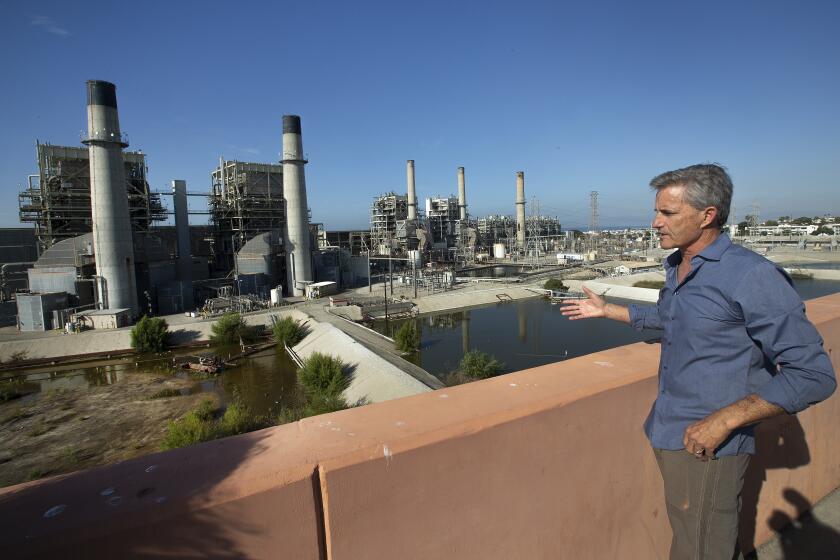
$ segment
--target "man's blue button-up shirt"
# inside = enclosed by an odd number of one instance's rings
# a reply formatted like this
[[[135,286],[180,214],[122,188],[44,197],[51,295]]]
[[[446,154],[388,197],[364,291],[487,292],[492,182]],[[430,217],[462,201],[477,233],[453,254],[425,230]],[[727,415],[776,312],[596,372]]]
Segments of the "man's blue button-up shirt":
[[[690,424],[753,393],[793,414],[826,398],[834,391],[836,384],[832,365],[822,346],[822,339],[805,314],[805,308],[788,275],[773,263],[749,250],[733,244],[727,235],[723,234],[692,259],[690,271],[682,282],[678,282],[677,269],[682,257],[678,250],[665,260],[666,281],[655,306],[629,305],[631,324],[638,329],[662,329],[658,396],[645,423],[645,431],[654,448],[673,450],[682,449],[684,431]],[[715,452],[719,456],[754,452],[753,427],[744,427],[732,433]]]

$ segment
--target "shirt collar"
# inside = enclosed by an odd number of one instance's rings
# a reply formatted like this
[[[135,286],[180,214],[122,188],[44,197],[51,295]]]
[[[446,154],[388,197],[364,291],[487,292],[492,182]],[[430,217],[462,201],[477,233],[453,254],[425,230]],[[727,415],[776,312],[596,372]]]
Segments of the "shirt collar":
[[[700,252],[697,256],[706,260],[710,260],[719,261],[724,253],[732,244],[728,234],[722,232],[715,240]],[[682,261],[682,253],[677,249],[665,259],[666,266],[670,268],[676,267]]]

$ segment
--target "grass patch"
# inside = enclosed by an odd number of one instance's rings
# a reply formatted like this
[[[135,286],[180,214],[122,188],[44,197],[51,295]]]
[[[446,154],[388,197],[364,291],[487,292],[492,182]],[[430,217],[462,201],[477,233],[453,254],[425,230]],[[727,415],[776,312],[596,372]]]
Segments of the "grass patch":
[[[655,289],[659,290],[663,288],[665,284],[665,280],[641,280],[634,283],[632,287],[642,288]]]
[[[181,419],[170,422],[167,428],[167,432],[161,445],[163,450],[178,448],[216,439],[249,432],[271,426],[275,424],[269,417],[255,415],[248,406],[238,400],[229,404],[221,417],[217,418],[219,410],[213,399],[204,399]]]
[[[230,312],[225,314],[214,323],[212,323],[210,340],[213,345],[227,345],[254,342],[259,336],[259,327],[248,325],[239,313]]]
[[[44,477],[48,475],[52,471],[38,468],[30,470],[27,475],[25,481],[31,481],[36,480]]]
[[[494,357],[478,350],[469,350],[462,358],[459,365],[459,371],[468,378],[475,379],[485,379],[499,374],[504,365]]]
[[[544,283],[543,288],[548,290],[557,291],[568,291],[568,287],[563,283],[561,279],[557,278],[550,278]]]
[[[46,424],[43,419],[40,419],[27,433],[28,436],[33,437],[38,437],[48,432],[55,427],[50,425]]]
[[[148,400],[160,399],[174,397],[179,397],[183,395],[180,390],[172,388],[164,388],[154,393],[148,397]]]
[[[420,343],[420,333],[414,320],[408,320],[402,324],[395,334],[394,338],[396,348],[402,352],[413,352],[419,349]]]
[[[181,419],[169,422],[166,434],[161,444],[163,450],[183,447],[214,439],[214,416],[217,410],[216,405],[212,399],[204,399]]]
[[[290,317],[284,317],[276,322],[273,327],[273,333],[274,337],[277,342],[291,347],[299,343],[307,334],[306,328],[298,321]]]
[[[166,348],[169,334],[167,322],[162,318],[150,318],[144,315],[135,325],[131,331],[131,347],[140,353],[151,352],[163,352]]]

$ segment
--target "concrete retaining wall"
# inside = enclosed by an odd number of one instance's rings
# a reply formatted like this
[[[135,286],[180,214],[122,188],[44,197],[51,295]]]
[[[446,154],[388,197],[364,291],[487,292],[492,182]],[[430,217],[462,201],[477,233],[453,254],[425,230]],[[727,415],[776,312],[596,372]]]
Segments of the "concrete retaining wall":
[[[507,558],[645,559],[666,558],[670,537],[658,471],[640,426],[656,393],[658,345],[640,343],[483,381],[308,419],[288,425],[95,469],[0,490],[0,536],[6,556],[114,558],[181,556],[356,559]],[[815,502],[840,484],[840,399],[836,396],[798,415],[765,422],[758,430],[760,451],[748,474],[741,531],[747,548],[768,539],[773,511],[796,514],[794,503]],[[808,315],[818,326],[837,369],[840,344],[840,294],[808,301]]]

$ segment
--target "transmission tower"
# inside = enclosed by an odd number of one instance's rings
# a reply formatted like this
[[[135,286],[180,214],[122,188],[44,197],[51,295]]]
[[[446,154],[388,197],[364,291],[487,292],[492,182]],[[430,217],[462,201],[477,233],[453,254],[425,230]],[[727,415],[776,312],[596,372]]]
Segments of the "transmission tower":
[[[590,192],[590,208],[591,212],[590,221],[590,228],[592,232],[597,232],[599,226],[598,219],[599,221],[598,204],[598,191],[594,190]]]

